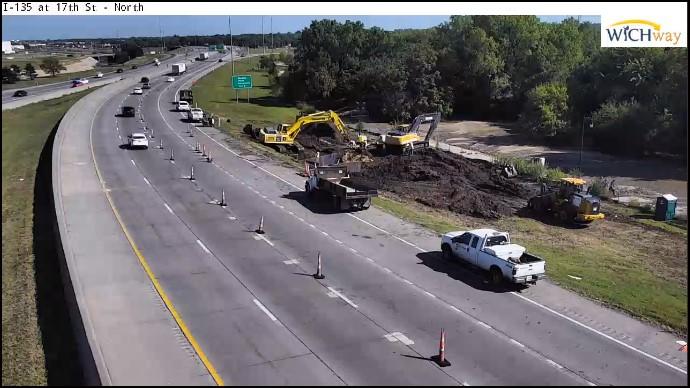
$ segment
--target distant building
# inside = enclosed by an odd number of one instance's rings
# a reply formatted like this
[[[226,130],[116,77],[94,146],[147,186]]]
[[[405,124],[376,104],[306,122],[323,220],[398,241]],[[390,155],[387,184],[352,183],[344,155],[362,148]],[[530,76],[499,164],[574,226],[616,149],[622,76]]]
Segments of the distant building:
[[[11,46],[14,51],[23,51],[25,50],[25,46],[21,44],[13,44]]]
[[[2,41],[2,53],[5,54],[11,54],[15,52],[13,49],[10,41]]]

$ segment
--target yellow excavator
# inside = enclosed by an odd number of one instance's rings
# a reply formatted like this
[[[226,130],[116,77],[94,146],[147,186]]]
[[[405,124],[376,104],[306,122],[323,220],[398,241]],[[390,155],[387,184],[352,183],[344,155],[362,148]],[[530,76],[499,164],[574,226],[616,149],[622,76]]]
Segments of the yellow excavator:
[[[278,124],[274,127],[264,128],[252,128],[250,124],[245,127],[245,132],[247,132],[264,144],[275,147],[279,152],[284,152],[289,148],[300,148],[295,142],[296,137],[305,126],[313,124],[326,123],[331,124],[332,127],[343,135],[348,137],[348,129],[338,115],[332,111],[322,111],[314,113],[298,116],[296,120],[293,124]]]
[[[420,115],[415,118],[411,124],[400,125],[393,130],[380,137],[380,146],[390,153],[403,153],[408,152],[413,149],[428,147],[431,136],[434,132],[440,121],[441,115],[439,112],[434,112]],[[428,131],[423,138],[420,134],[420,126],[423,124],[430,124]]]

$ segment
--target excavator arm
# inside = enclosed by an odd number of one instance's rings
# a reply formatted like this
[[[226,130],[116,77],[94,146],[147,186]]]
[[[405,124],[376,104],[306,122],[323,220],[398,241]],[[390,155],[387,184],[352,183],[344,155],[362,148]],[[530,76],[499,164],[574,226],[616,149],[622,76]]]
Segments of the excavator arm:
[[[263,142],[267,144],[279,144],[292,145],[297,136],[305,125],[317,123],[332,123],[336,130],[344,135],[347,134],[347,128],[336,112],[330,111],[322,111],[299,117],[292,125],[280,124],[277,126],[278,130],[270,132],[265,132],[263,136]]]

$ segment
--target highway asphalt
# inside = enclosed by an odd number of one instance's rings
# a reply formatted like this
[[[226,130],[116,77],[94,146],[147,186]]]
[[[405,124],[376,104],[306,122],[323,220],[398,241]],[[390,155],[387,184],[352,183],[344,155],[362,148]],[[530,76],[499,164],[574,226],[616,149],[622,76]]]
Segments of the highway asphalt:
[[[72,89],[72,81],[65,81],[23,88],[15,88],[2,91],[2,103],[4,104],[41,95],[47,94],[62,90],[69,91]],[[122,77],[140,77],[143,72],[154,66],[153,64],[139,65],[137,69],[133,69],[129,66],[122,66],[124,73],[106,72],[102,78],[88,77],[89,82],[102,81],[112,79],[118,79]],[[161,67],[182,59],[183,55],[178,54],[161,62]],[[24,90],[28,92],[28,95],[24,97],[14,97],[13,94],[18,90]],[[195,47],[191,58],[200,51],[200,48]],[[76,87],[78,89],[84,87]]]
[[[175,94],[182,84],[216,61],[191,63],[188,73],[171,84],[158,76],[143,96],[115,95],[97,112],[92,130],[92,144],[98,165],[122,220],[191,332],[227,384],[253,384],[576,385],[686,385],[687,373],[568,321],[505,290],[490,289],[472,270],[439,260],[431,247],[415,245],[366,222],[366,213],[337,214],[306,201],[301,189],[304,179],[294,174],[278,173],[267,160],[231,149],[192,127],[174,110]],[[129,133],[145,130],[151,138],[149,150],[130,150],[123,146]],[[441,368],[427,358],[437,353],[441,329],[446,330],[446,357],[453,365]],[[136,118],[115,117],[122,105],[137,106]],[[200,140],[212,153],[212,164],[192,148]],[[318,253],[322,256],[325,280],[313,278]],[[266,233],[261,235],[254,232],[262,216]],[[224,189],[228,207],[216,204]],[[466,278],[460,283],[450,273]],[[188,179],[193,165],[195,180]]]

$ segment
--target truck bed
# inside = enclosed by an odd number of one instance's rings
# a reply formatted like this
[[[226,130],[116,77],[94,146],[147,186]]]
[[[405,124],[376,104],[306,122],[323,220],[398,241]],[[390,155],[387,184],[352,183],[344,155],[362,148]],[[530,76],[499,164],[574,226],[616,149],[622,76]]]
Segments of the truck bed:
[[[346,197],[359,196],[377,196],[378,194],[377,190],[369,186],[354,183],[350,178],[346,178],[339,181],[338,185],[345,188]]]

